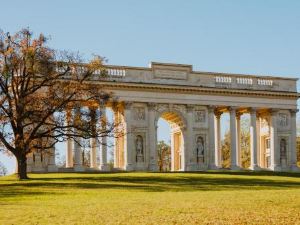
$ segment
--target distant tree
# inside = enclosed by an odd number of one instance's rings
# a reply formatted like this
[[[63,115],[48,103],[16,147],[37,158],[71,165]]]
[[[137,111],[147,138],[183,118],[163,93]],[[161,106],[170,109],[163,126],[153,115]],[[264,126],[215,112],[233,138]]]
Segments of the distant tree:
[[[15,155],[18,163],[18,175],[20,179],[28,179],[27,174],[27,165],[26,160],[29,153],[33,151],[43,151],[47,152],[54,147],[55,143],[64,141],[68,139],[72,139],[77,142],[78,138],[96,138],[102,136],[106,136],[111,134],[115,126],[107,124],[106,128],[93,126],[94,118],[88,115],[84,117],[85,112],[80,112],[70,123],[66,123],[66,109],[77,107],[83,103],[104,104],[109,100],[110,95],[104,92],[99,86],[95,86],[91,80],[96,78],[100,79],[106,75],[105,69],[103,66],[103,58],[97,56],[88,63],[82,65],[83,61],[76,54],[55,51],[47,46],[45,36],[41,34],[38,38],[33,38],[32,34],[28,29],[24,29],[14,35],[0,31],[0,141],[6,149]]]
[[[222,167],[225,168],[230,168],[230,145],[231,147],[230,142],[230,133],[228,130],[225,134],[224,138],[221,143],[222,160]]]
[[[3,163],[0,162],[0,176],[4,176],[7,175],[8,172],[7,169],[3,164]]]
[[[171,147],[163,141],[159,141],[157,145],[158,159],[159,170],[162,171],[170,171],[171,169]]]
[[[250,137],[249,120],[247,119],[243,119],[245,120],[241,120],[241,147],[241,166],[244,168],[249,168],[250,166],[250,156],[251,158],[250,151]],[[227,131],[221,144],[222,158],[222,167],[225,168],[229,168],[230,166],[230,139],[230,131]]]

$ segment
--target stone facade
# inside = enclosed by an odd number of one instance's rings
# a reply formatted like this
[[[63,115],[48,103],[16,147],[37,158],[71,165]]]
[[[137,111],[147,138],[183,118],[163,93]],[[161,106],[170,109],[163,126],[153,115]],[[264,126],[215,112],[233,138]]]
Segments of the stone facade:
[[[257,76],[193,71],[191,65],[152,63],[149,68],[113,66],[107,66],[108,77],[99,79],[95,73],[95,81],[106,91],[112,93],[117,103],[105,105],[113,110],[115,123],[123,123],[123,134],[115,138],[114,151],[114,167],[125,171],[158,171],[157,148],[157,123],[159,118],[163,118],[171,124],[171,171],[195,171],[221,168],[222,157],[221,152],[220,119],[223,113],[229,113],[230,117],[231,149],[231,169],[236,170],[241,169],[240,134],[240,116],[245,113],[250,113],[250,127],[251,165],[249,169],[256,170],[262,169],[280,171],[298,171],[296,149],[296,118],[298,94],[296,88],[297,79],[266,76]],[[97,140],[92,140],[91,161],[91,169],[108,171],[107,161],[106,136],[100,140],[101,145],[97,145]],[[80,152],[80,146],[70,141],[67,145],[66,160],[66,167],[76,171],[83,171],[88,169],[83,167]],[[40,161],[40,156],[37,152],[34,158],[29,156],[28,161],[30,171],[53,171],[53,156]],[[96,150],[100,148],[100,164],[96,162]],[[101,107],[100,111],[105,112],[105,107]]]

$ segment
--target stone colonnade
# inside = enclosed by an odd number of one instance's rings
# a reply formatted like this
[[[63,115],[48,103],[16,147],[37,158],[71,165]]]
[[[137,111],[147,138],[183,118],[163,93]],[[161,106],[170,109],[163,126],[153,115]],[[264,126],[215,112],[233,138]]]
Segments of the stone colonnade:
[[[107,137],[104,135],[98,138],[92,138],[88,141],[90,141],[90,169],[95,170],[108,171],[109,167],[107,161]],[[76,138],[76,136],[74,140],[70,139],[67,140],[66,157],[66,168],[72,168],[76,171],[85,171],[86,169],[83,164],[83,157],[81,143],[81,138]],[[105,106],[101,106],[97,108],[98,107],[92,106],[94,107],[89,107],[89,112],[91,120],[92,126],[93,126],[92,130],[97,130],[96,126],[106,127],[106,110]],[[75,124],[77,122],[81,119],[81,106],[76,106],[72,109],[67,110],[67,123],[71,123],[73,119]],[[99,162],[97,162],[97,155],[99,156]],[[97,117],[97,110],[99,115]],[[97,154],[97,150],[100,152]]]
[[[272,109],[248,107],[238,107],[234,106],[228,107],[221,106],[161,103],[123,102],[111,105],[114,116],[114,123],[118,126],[114,143],[114,168],[127,171],[158,171],[157,134],[157,123],[159,118],[165,119],[171,126],[171,171],[195,171],[222,168],[221,135],[221,116],[225,113],[229,113],[230,123],[230,169],[235,170],[242,169],[241,148],[241,114],[250,113],[250,170],[257,170],[263,169],[275,171],[294,171],[299,169],[297,165],[296,140],[296,109]],[[110,169],[107,162],[107,137],[103,136],[98,139],[90,139],[90,169],[83,165],[83,156],[79,138],[67,141],[66,156],[66,170],[77,171],[87,171],[94,170],[106,171]],[[55,148],[46,156],[39,152],[32,153],[32,157],[28,157],[28,165],[29,171],[57,171],[55,164]],[[106,126],[106,106],[88,108],[93,126]],[[68,123],[80,121],[81,117],[81,110],[80,105],[66,111]]]
[[[250,146],[251,160],[249,169],[254,170],[266,169],[276,171],[280,171],[297,170],[296,161],[296,110],[256,108],[250,107],[228,107],[174,104],[131,102],[127,102],[119,105],[114,109],[115,121],[124,123],[124,135],[116,139],[115,144],[115,167],[125,170],[140,170],[157,171],[157,120],[161,117],[170,123],[171,127],[171,143],[172,171],[192,171],[222,168],[221,137],[221,114],[228,112],[230,116],[230,168],[233,170],[238,170],[242,168],[241,151],[241,124],[240,119],[242,114],[246,113],[250,113]]]

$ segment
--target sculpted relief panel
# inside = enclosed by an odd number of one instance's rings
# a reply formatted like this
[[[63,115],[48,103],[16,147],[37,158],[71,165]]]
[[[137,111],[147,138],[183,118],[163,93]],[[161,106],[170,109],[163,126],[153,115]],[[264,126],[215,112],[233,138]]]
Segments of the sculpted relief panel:
[[[279,113],[278,116],[278,125],[282,127],[284,127],[288,126],[288,115],[284,113]]]
[[[171,79],[183,80],[187,79],[187,72],[185,71],[178,71],[162,69],[156,69],[154,73],[154,77],[156,78]]]
[[[206,111],[204,110],[196,110],[194,116],[195,114],[195,122],[199,122],[204,123],[206,120]]]
[[[145,108],[143,107],[134,107],[133,110],[133,114],[134,120],[141,121],[141,120],[145,120]]]

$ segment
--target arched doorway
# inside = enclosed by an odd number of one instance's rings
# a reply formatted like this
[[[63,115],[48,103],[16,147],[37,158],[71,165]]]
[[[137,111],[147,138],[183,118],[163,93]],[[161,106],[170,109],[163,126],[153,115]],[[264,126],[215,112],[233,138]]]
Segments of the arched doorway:
[[[169,124],[170,128],[170,135],[169,133],[170,140],[170,144],[171,152],[170,150],[171,171],[184,171],[185,169],[185,147],[184,142],[185,138],[184,125],[185,123],[183,118],[179,112],[175,112],[165,111],[159,114],[156,121],[156,125],[158,124],[158,120],[161,119],[165,121]],[[161,140],[157,136],[156,140]],[[159,163],[159,158],[158,156],[158,162],[156,163]],[[158,150],[157,153],[158,155]]]

